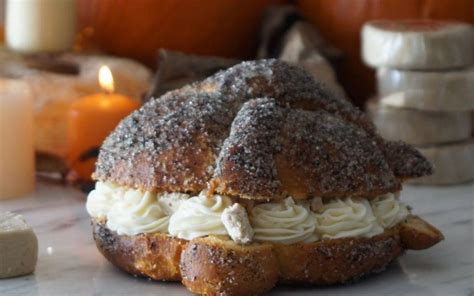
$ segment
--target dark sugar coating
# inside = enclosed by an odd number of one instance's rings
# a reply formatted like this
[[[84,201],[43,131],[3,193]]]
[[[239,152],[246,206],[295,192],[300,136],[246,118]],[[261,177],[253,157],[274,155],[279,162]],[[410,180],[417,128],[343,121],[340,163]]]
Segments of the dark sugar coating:
[[[288,166],[281,166],[282,170],[289,167],[293,177],[297,172],[304,181],[298,181],[293,186],[306,188],[307,195],[312,196],[332,197],[378,195],[383,192],[400,190],[399,182],[386,162],[383,154],[380,150],[374,137],[365,130],[356,125],[345,121],[338,117],[323,110],[314,111],[290,110],[284,123],[281,136],[284,146],[280,156]],[[295,182],[291,177],[289,182]]]
[[[254,99],[244,104],[234,119],[229,137],[225,141],[218,158],[214,177],[221,183],[225,184],[225,188],[217,188],[217,191],[226,191],[238,195],[245,195],[262,198],[281,195],[281,183],[278,177],[274,156],[281,148],[279,136],[279,130],[282,122],[285,118],[284,109],[278,106],[274,99]]]
[[[240,105],[246,101],[253,98],[270,97],[275,98],[280,104],[312,110],[323,109],[329,112],[337,114],[350,121],[356,122],[374,134],[374,129],[373,125],[364,114],[345,99],[336,95],[320,81],[316,81],[310,74],[299,67],[292,65],[273,59],[254,61],[243,62],[226,70],[221,71],[201,82],[196,85],[208,91],[216,91],[228,97],[237,97],[236,103]]]
[[[372,125],[363,113],[344,99],[336,97],[323,85],[313,80],[310,75],[300,68],[274,60],[262,60],[242,63],[195,84],[168,93],[159,98],[152,100],[123,120],[105,141],[100,152],[94,176],[97,180],[112,182],[124,186],[156,191],[189,192],[198,192],[212,184],[211,189],[225,194],[254,199],[280,198],[290,193],[299,198],[304,198],[315,195],[326,197],[345,195],[372,195],[399,190],[398,177],[404,178],[426,174],[426,160],[413,154],[409,149],[396,149],[396,156],[391,154],[392,148],[376,135]]]
[[[226,104],[216,94],[210,93],[197,92],[191,89],[185,89],[180,91],[169,93],[160,98],[149,102],[121,122],[116,129],[105,141],[102,147],[97,164],[96,175],[100,179],[102,175],[106,178],[111,177],[121,184],[134,187],[151,189],[160,187],[171,190],[174,185],[185,185],[187,191],[193,191],[203,187],[212,175],[213,169],[205,166],[208,156],[216,155],[222,142],[226,137],[235,112],[227,108]],[[115,176],[116,167],[120,167],[120,172]]]
[[[401,141],[386,141],[384,147],[384,153],[387,161],[396,175],[402,178],[409,178],[420,177],[433,174],[434,171],[432,166],[424,157],[420,152],[413,147]]]
[[[401,186],[386,161],[383,152],[379,150],[377,143],[367,131],[324,110],[310,111],[279,106],[274,99],[253,99],[244,104],[235,119],[229,136],[225,141],[217,162],[213,183],[217,192],[240,196],[245,195],[253,199],[269,199],[269,197],[284,197],[288,195],[303,199],[314,196],[331,197],[356,196],[375,196],[385,192],[398,190]]]

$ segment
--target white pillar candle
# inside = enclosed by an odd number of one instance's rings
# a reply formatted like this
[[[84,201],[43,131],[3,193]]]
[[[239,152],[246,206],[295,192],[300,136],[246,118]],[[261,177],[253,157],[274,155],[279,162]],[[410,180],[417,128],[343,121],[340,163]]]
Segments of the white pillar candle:
[[[13,50],[26,53],[51,52],[56,52],[69,49],[73,44],[75,36],[75,25],[76,21],[75,14],[75,0],[8,0],[6,4],[6,19],[5,23],[6,31],[6,39],[8,47]]]
[[[18,197],[30,193],[34,188],[35,177],[34,154],[34,136],[33,113],[33,99],[27,84],[23,81],[12,79],[0,79],[0,199],[4,199]]]

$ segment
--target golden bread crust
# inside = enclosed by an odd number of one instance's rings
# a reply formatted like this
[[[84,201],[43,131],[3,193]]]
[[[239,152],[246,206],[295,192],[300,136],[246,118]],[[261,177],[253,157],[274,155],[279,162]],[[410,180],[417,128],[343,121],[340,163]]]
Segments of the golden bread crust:
[[[303,243],[288,245],[275,245],[274,249],[278,257],[280,264],[280,282],[293,284],[298,283],[302,284],[327,285],[338,283],[343,283],[359,279],[367,274],[383,270],[387,265],[401,254],[404,249],[400,241],[400,236],[397,229],[392,229],[371,238],[350,238],[326,240],[309,244]]]
[[[99,249],[106,258],[120,269],[135,275],[150,277],[156,280],[175,281],[181,280],[186,287],[193,292],[208,295],[223,293],[231,295],[253,295],[265,293],[279,282],[301,284],[326,285],[348,282],[383,269],[406,249],[418,249],[430,247],[443,239],[442,234],[435,228],[423,220],[415,216],[411,216],[395,227],[371,238],[349,238],[326,240],[313,243],[300,243],[289,245],[265,243],[254,243],[247,245],[239,245],[230,240],[214,237],[199,238],[187,241],[157,233],[132,236],[119,235],[107,228],[103,221],[93,220],[94,238]]]
[[[414,250],[419,250],[426,249],[432,246],[442,240],[444,240],[444,237],[441,231],[417,216],[410,216],[401,223],[400,228],[400,234],[404,248]]]
[[[274,253],[272,244],[253,244],[244,246],[236,244],[232,241],[219,239],[214,237],[205,237],[191,240],[181,256],[181,265],[182,283],[191,291],[203,295],[260,295],[270,290],[276,285],[279,275],[279,266],[277,258]]]
[[[275,60],[261,60],[242,63],[212,76],[205,80],[168,93],[157,99],[153,99],[121,122],[116,129],[105,141],[100,152],[94,178],[124,186],[152,191],[183,192],[197,193],[211,185],[211,191],[223,194],[256,200],[281,199],[289,194],[298,199],[320,196],[324,198],[330,198],[350,195],[371,198],[384,193],[398,191],[401,187],[400,180],[430,174],[432,166],[420,155],[414,155],[414,149],[408,146],[384,141],[375,132],[372,123],[361,111],[342,98],[338,97],[300,68]]]
[[[133,275],[149,277],[155,280],[172,281],[180,281],[181,277],[179,269],[180,256],[189,241],[174,238],[162,233],[142,234],[133,236],[119,235],[106,227],[102,221],[93,221],[93,236],[98,249],[104,256],[108,260],[117,267]]]
[[[218,159],[214,177],[211,182],[218,193],[252,199],[268,199],[268,197],[282,197],[287,194],[296,199],[304,199],[316,196],[327,198],[351,196],[376,197],[388,191],[399,191],[400,185],[389,166],[385,161],[383,153],[374,142],[373,136],[357,126],[348,124],[339,117],[324,111],[309,111],[280,107],[274,99],[258,99],[245,103],[235,117],[229,136],[225,141]]]

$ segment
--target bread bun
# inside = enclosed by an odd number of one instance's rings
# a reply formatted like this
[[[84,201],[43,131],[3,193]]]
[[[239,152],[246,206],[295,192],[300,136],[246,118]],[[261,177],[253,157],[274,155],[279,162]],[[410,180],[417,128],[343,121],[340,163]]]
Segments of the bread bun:
[[[180,281],[192,292],[207,295],[254,295],[266,293],[279,282],[324,285],[349,282],[382,269],[406,249],[429,247],[442,239],[442,234],[428,224],[416,218],[403,223],[409,212],[407,206],[397,201],[394,192],[398,192],[404,179],[428,175],[432,172],[431,164],[414,148],[404,143],[387,141],[378,136],[373,125],[365,115],[343,98],[338,97],[300,68],[274,60],[263,60],[242,63],[202,81],[168,93],[149,102],[126,118],[105,141],[100,152],[94,177],[100,185],[88,198],[88,211],[93,217],[94,237],[99,249],[109,261],[127,272],[159,280]],[[176,205],[165,199],[177,194]],[[376,217],[373,211],[385,212]]]
[[[217,193],[255,200],[280,199],[287,195],[302,199],[318,196],[325,198],[356,196],[371,198],[386,193],[400,190],[400,180],[431,174],[432,169],[429,163],[413,148],[400,143],[386,142],[375,133],[374,127],[366,115],[343,98],[338,97],[300,68],[274,60],[262,60],[242,63],[219,73],[203,81],[166,94],[149,102],[121,122],[116,129],[105,141],[100,152],[94,177],[100,181],[112,182],[122,186],[160,192],[199,192],[211,184],[211,190]]]
[[[417,216],[409,216],[408,218],[379,235],[369,238],[352,238],[330,239],[312,243],[281,244],[265,243],[254,243],[247,245],[239,245],[226,238],[211,236],[186,241],[159,233],[141,234],[133,236],[119,235],[106,227],[105,221],[93,220],[93,233],[97,246],[103,255],[113,264],[126,272],[136,275],[164,281],[181,281],[191,292],[207,295],[226,293],[233,295],[250,295],[261,294],[268,291],[278,283],[327,285],[354,281],[368,274],[380,271],[407,249],[427,249],[443,239],[442,234],[432,226]]]

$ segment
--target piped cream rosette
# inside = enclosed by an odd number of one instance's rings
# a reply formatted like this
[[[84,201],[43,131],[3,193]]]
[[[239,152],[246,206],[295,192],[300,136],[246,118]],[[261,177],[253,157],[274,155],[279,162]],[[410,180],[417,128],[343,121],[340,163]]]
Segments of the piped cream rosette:
[[[194,238],[210,235],[227,235],[227,231],[221,219],[222,214],[224,210],[232,205],[231,199],[225,196],[215,195],[209,198],[206,196],[206,192],[202,191],[200,195],[191,198],[184,202],[171,218],[171,222],[169,228],[169,233],[174,236],[185,239],[190,240]]]
[[[331,239],[349,237],[371,237],[383,232],[383,228],[379,224],[371,209],[370,203],[366,200],[351,198],[346,198],[345,200],[337,199],[328,203],[323,205],[316,216],[317,223],[318,225],[317,230],[321,235],[322,238],[327,238]]]
[[[158,232],[188,240],[209,235],[227,236],[236,242],[243,244],[255,241],[287,244],[316,242],[321,239],[332,239],[350,237],[371,237],[381,233],[386,229],[394,226],[410,214],[408,207],[399,201],[394,194],[387,194],[370,201],[358,198],[335,199],[323,203],[319,197],[309,201],[295,201],[291,196],[279,202],[257,204],[247,209],[227,196],[209,195],[204,191],[196,196],[180,193],[164,193],[158,194],[132,189],[127,189],[98,181],[95,189],[89,194],[86,207],[91,217],[106,219],[107,227],[121,235],[131,235]]]
[[[313,214],[307,206],[296,204],[292,197],[288,197],[283,202],[275,203],[266,203],[255,206],[251,212],[251,223],[255,232],[255,239],[261,241],[270,241],[279,243],[290,244],[298,242],[315,242],[318,238],[315,231],[316,227],[316,220]]]

